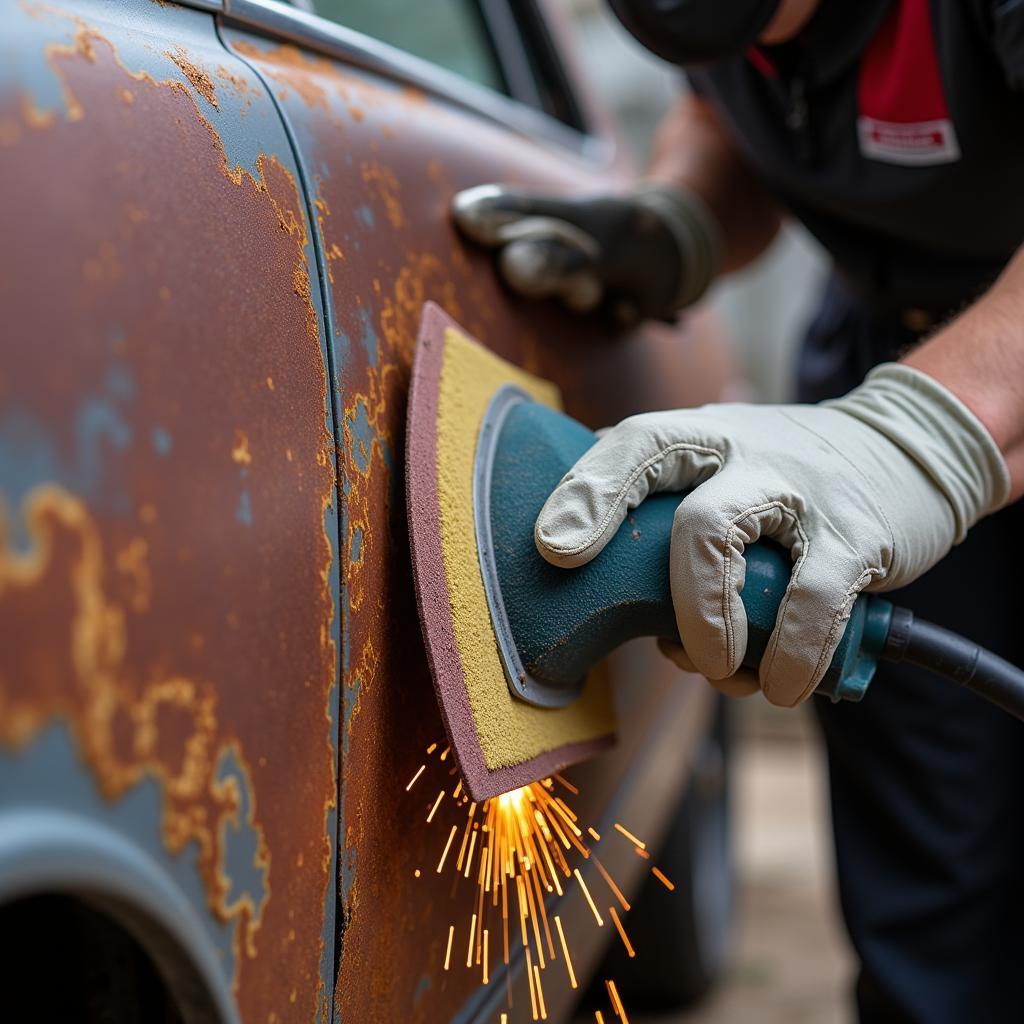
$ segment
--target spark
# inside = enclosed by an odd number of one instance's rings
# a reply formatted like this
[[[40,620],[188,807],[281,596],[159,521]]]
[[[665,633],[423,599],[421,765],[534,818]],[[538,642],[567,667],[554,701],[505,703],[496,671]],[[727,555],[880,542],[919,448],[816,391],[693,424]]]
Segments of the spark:
[[[453,825],[437,868],[437,873],[441,875],[444,863],[457,830],[457,826]]]
[[[527,974],[529,985],[532,1013],[532,1018],[534,1021],[538,1020],[538,1013],[533,968],[530,951],[527,946],[526,952]]]
[[[475,912],[472,917],[467,956],[466,967],[472,967],[473,963],[474,938],[476,929],[477,917]]]
[[[410,791],[412,787],[426,768],[426,763],[420,765],[420,767],[407,785],[406,788],[406,792]]]
[[[613,1007],[618,1017],[620,1017],[624,1024],[629,1024],[627,1015],[618,993],[614,980],[607,980],[606,984]]]
[[[533,968],[541,1019],[547,1021],[547,1016],[539,967],[535,964]]]
[[[565,788],[574,795],[579,795],[579,790],[573,785],[568,782],[564,777],[557,773],[554,773],[553,778],[561,784]]]
[[[561,922],[560,917],[556,914],[554,918],[565,960],[571,988],[575,990],[578,987],[571,958],[569,952]]]
[[[603,928],[603,920],[599,912],[578,868],[573,870],[576,878],[596,919],[599,926]]]
[[[619,822],[614,823],[614,828],[618,831],[633,843],[639,850],[646,850],[646,844],[640,840],[634,835],[622,826]]]
[[[628,955],[631,959],[635,957],[635,951],[630,942],[625,931],[618,915],[614,907],[610,907],[609,910],[614,923],[625,947]]]
[[[450,960],[454,934],[454,923],[450,926],[444,965],[444,970],[448,972],[450,965]]]
[[[653,875],[670,891],[674,891],[675,886],[656,866],[652,866],[651,870]]]
[[[595,1020],[596,1024],[605,1024],[604,1017],[600,1010],[595,1010]]]
[[[623,909],[627,912],[631,911],[631,906],[622,893],[599,859],[594,855],[593,860],[603,878],[619,902]]]
[[[499,917],[508,1012],[501,1013],[502,1024],[508,1024],[512,1008],[511,942],[522,941],[533,1021],[548,1021],[544,974],[559,956],[564,957],[566,977],[571,990],[579,987],[572,956],[572,934],[567,932],[562,915],[554,913],[574,876],[599,928],[606,924],[598,905],[604,899],[613,924],[629,956],[636,956],[621,917],[631,906],[609,871],[593,853],[592,843],[601,841],[601,833],[581,819],[571,800],[580,790],[558,774],[478,803],[467,793],[461,779],[440,789],[425,820],[432,825],[447,794],[466,817],[450,826],[437,866],[437,874],[451,872],[453,899],[464,880],[473,893],[466,923],[466,968],[478,971],[476,983],[487,986],[491,979],[491,935],[498,942]],[[457,774],[451,747],[436,743],[427,748],[435,766],[446,761],[438,774]],[[629,1024],[614,983],[606,982],[617,1024]],[[445,972],[462,969],[452,963],[456,924],[450,923],[443,964]],[[645,843],[617,822],[613,827],[632,843],[633,851],[649,860]],[[580,869],[585,860],[593,860],[600,877],[586,881]],[[547,975],[547,984],[565,984],[560,967],[554,975]],[[428,766],[422,765],[406,788],[410,790]],[[663,885],[674,888],[664,875],[651,868]],[[598,1010],[595,1019],[601,1024],[607,1019]]]
[[[427,823],[431,822],[445,794],[445,790],[441,790],[431,810],[426,819]]]

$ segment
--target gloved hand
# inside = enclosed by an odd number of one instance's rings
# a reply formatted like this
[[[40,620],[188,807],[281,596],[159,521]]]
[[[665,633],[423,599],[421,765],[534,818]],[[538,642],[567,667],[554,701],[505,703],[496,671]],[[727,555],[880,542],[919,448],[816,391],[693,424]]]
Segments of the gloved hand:
[[[993,439],[966,406],[929,376],[901,364],[886,364],[873,371],[862,386],[841,399],[814,406],[717,405],[631,417],[603,435],[560,482],[536,519],[535,540],[540,553],[555,565],[573,568],[597,556],[628,513],[653,491],[686,491],[673,521],[670,574],[674,607],[682,644],[677,660],[735,694],[761,689],[771,703],[792,707],[810,695],[827,669],[857,595],[863,590],[884,591],[910,583],[943,557],[977,520],[1006,503],[1010,487],[1007,468]],[[744,548],[762,537],[771,537],[792,551],[793,573],[757,677],[740,668],[747,644],[747,624],[740,596],[744,583]]]
[[[647,317],[669,320],[701,295],[718,270],[721,245],[717,226],[701,200],[693,194],[651,184],[619,197],[559,198],[499,185],[485,185],[460,192],[453,201],[453,216],[460,229],[475,242],[500,249],[500,272],[512,288],[530,298],[556,297],[576,312],[586,312],[605,302],[622,322],[630,323]]]

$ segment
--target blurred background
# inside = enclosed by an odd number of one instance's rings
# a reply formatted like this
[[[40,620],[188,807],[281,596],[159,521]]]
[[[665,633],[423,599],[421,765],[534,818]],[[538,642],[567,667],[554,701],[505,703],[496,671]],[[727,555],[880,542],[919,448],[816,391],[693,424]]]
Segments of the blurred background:
[[[647,1024],[730,1024],[757,1020],[761,1024],[839,1024],[852,1018],[847,1008],[854,967],[839,918],[834,883],[824,754],[810,707],[784,712],[757,698],[733,703],[735,744],[732,774],[738,893],[734,957],[724,984],[707,1001],[689,1011],[630,1018]],[[752,399],[783,402],[791,397],[795,351],[814,306],[827,264],[816,244],[799,226],[789,225],[759,264],[719,285],[708,299],[728,338]],[[625,33],[602,0],[559,0],[571,25],[583,71],[614,114],[639,167],[646,166],[658,120],[684,86],[678,70],[650,54]]]

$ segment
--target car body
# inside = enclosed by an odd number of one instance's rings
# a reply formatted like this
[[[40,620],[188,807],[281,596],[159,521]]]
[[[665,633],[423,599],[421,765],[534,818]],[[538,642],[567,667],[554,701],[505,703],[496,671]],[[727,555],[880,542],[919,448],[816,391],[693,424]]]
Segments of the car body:
[[[0,936],[22,946],[22,969],[68,927],[68,907],[85,905],[68,948],[72,960],[123,931],[152,965],[184,1020],[302,1021],[497,1020],[494,986],[440,967],[450,906],[415,870],[436,857],[438,826],[424,822],[426,792],[405,788],[429,744],[444,737],[426,666],[412,592],[403,500],[404,405],[420,308],[433,299],[491,349],[559,384],[569,412],[596,426],[645,408],[716,399],[727,378],[720,355],[696,333],[655,325],[625,335],[601,319],[515,301],[498,283],[490,256],[463,245],[446,216],[457,189],[495,179],[576,190],[621,187],[631,179],[603,113],[579,86],[551,11],[527,3],[506,28],[499,66],[509,97],[305,11],[270,0],[27,0],[8,6],[0,35],[0,596]],[[585,819],[609,825],[618,813],[655,844],[668,827],[715,709],[707,688],[681,677],[645,643],[629,646],[609,662],[619,697],[622,739],[613,753],[573,771]],[[636,892],[647,867],[626,845],[603,855],[626,892]],[[608,933],[582,926],[576,952],[581,977],[597,966]],[[551,991],[549,1018],[564,1018],[575,994]],[[516,956],[507,981],[517,999],[529,998]],[[34,989],[42,1013],[65,996]],[[490,17],[511,17],[518,5],[489,4]],[[583,904],[564,908],[567,922],[587,914]]]

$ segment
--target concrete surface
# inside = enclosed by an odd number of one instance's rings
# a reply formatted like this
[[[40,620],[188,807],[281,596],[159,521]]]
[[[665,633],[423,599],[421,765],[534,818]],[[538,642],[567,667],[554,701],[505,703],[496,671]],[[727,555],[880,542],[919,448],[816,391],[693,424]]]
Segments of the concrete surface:
[[[807,712],[780,712],[759,702],[743,705],[736,765],[736,830],[740,886],[735,961],[723,986],[705,1004],[687,1013],[654,1017],[630,1014],[631,1024],[845,1024],[853,1020],[849,1007],[853,963],[838,914],[832,880],[832,858],[822,751]]]

